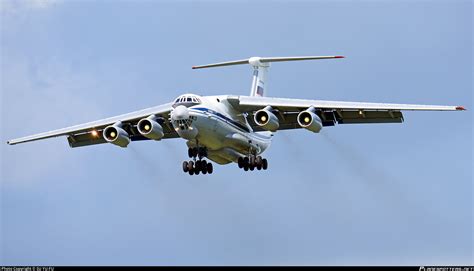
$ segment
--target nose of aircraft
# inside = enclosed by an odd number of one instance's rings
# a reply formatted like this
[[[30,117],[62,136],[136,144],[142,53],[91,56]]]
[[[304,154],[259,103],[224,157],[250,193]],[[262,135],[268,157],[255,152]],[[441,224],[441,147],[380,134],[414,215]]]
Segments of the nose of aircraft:
[[[173,109],[173,110],[171,113],[171,118],[173,121],[178,120],[184,120],[189,119],[189,111],[187,107],[180,105]]]

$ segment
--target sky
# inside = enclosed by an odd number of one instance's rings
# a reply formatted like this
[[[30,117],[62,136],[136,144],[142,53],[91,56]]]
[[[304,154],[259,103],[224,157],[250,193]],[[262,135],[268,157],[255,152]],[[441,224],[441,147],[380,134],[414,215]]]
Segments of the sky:
[[[470,265],[474,265],[472,138],[473,108],[472,1],[190,1],[0,0],[0,89],[1,120],[0,141],[0,265]],[[249,95],[251,80],[251,67],[241,66],[193,71],[190,66],[256,56],[293,56],[297,55],[346,55],[345,59],[273,64],[269,73],[267,95],[279,97],[376,102],[464,105],[468,112],[404,112],[404,124],[339,125],[325,128],[319,135],[303,130],[277,132],[271,147],[262,155],[270,161],[268,171],[243,172],[235,165],[215,166],[213,175],[190,176],[181,171],[181,162],[187,159],[187,147],[182,139],[134,142],[126,150],[110,144],[71,149],[64,137],[11,146],[4,143],[10,139],[112,116],[168,102],[182,93]]]

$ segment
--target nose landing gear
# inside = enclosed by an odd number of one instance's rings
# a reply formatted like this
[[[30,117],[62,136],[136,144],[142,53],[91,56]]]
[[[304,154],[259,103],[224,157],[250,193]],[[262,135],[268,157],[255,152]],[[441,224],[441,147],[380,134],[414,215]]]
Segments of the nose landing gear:
[[[203,147],[195,147],[191,148],[188,148],[188,157],[190,158],[194,158],[198,157],[200,159],[207,156],[207,149]]]
[[[187,173],[186,172],[190,174],[191,175],[199,175],[200,173],[205,174],[212,174],[213,172],[213,165],[205,160],[201,159],[207,156],[207,149],[202,147],[196,147],[192,148],[188,148],[188,157],[194,159],[190,161],[184,161],[182,167],[184,172]]]

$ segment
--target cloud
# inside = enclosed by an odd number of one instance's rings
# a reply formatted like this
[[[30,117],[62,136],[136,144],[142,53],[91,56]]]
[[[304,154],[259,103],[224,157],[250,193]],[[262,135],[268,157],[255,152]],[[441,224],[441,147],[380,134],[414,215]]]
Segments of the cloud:
[[[42,10],[47,9],[53,7],[59,3],[60,3],[60,0],[4,0],[0,2],[0,13],[3,15],[16,15],[22,12],[30,10]]]
[[[96,78],[89,74],[73,70],[70,64],[53,57],[47,60],[41,59],[34,59],[13,53],[4,55],[1,65],[1,75],[3,79],[1,83],[1,120],[4,125],[0,130],[1,146],[1,155],[10,159],[2,161],[2,181],[18,179],[31,180],[47,174],[51,168],[57,168],[63,161],[67,151],[69,151],[65,137],[60,140],[50,140],[40,144],[30,144],[26,146],[6,146],[5,141],[12,138],[54,129],[98,118],[103,115],[99,105],[92,100],[85,93],[87,89],[96,89],[98,84]],[[47,158],[39,159],[37,155],[28,155],[32,153],[48,153]],[[20,170],[27,164],[30,170]],[[5,49],[9,53],[13,52]]]

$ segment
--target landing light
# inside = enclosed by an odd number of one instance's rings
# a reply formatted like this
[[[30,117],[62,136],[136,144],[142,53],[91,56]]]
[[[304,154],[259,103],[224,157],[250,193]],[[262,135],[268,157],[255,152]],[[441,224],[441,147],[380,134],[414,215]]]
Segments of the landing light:
[[[144,128],[144,129],[148,131],[150,128],[150,126],[149,125],[145,125]]]
[[[305,117],[304,120],[305,123],[309,123],[310,122],[310,118],[309,117]]]
[[[261,116],[261,121],[264,122],[267,120],[266,116],[264,115]]]
[[[98,136],[98,132],[95,130],[94,129],[91,133],[93,137],[97,137]]]
[[[113,130],[110,134],[111,137],[114,138],[115,138],[116,134]]]

